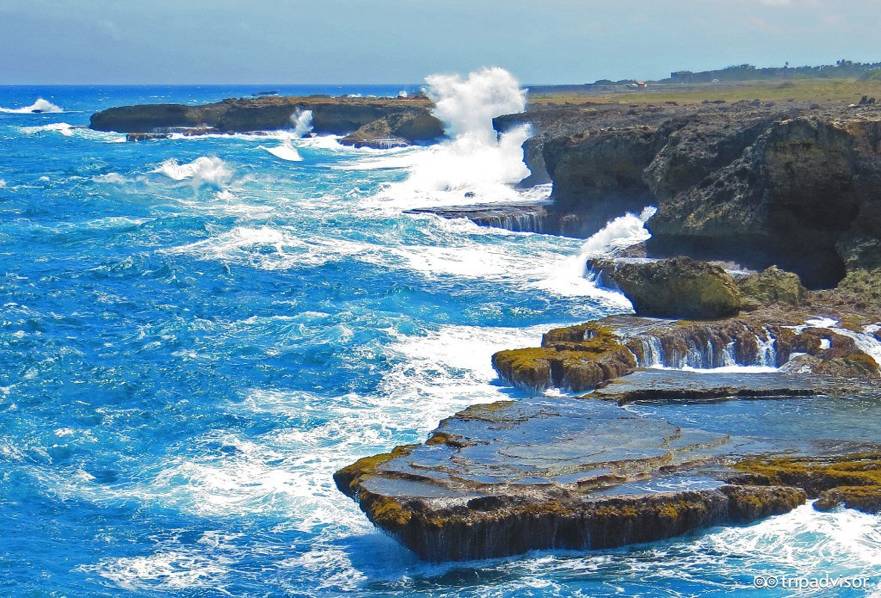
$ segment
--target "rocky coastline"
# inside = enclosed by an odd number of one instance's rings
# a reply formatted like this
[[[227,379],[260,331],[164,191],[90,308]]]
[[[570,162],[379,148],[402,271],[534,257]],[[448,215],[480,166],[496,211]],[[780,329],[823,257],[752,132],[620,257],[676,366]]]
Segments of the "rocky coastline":
[[[585,276],[628,297],[635,311],[547,331],[538,347],[514,347],[491,356],[501,382],[520,389],[523,399],[472,406],[444,420],[425,442],[359,460],[333,475],[339,491],[356,500],[369,519],[425,560],[460,560],[506,556],[536,549],[593,549],[660,540],[719,525],[745,524],[793,510],[811,499],[816,509],[855,508],[872,514],[881,511],[881,441],[823,428],[815,419],[784,414],[766,430],[737,420],[725,429],[699,429],[668,414],[669,407],[811,401],[812,408],[834,412],[841,401],[876,401],[881,360],[881,106],[756,102],[640,105],[613,104],[543,105],[493,120],[497,132],[528,122],[535,133],[522,147],[531,174],[520,186],[553,185],[549,201],[503,205],[467,195],[463,206],[410,210],[514,231],[589,237],[614,218],[655,206],[645,225],[652,235],[646,243],[584,262]],[[293,116],[310,110],[315,133],[343,135],[342,143],[374,147],[431,142],[444,134],[426,98],[291,98],[268,96],[198,106],[154,105],[113,108],[92,116],[93,129],[126,132],[133,141],[176,133],[192,135],[293,129]],[[736,366],[763,370],[701,373]]]
[[[730,104],[545,106],[493,121],[499,132],[528,121],[537,133],[523,147],[532,174],[522,185],[553,183],[550,202],[533,205],[476,205],[415,211],[521,231],[588,237],[614,218],[650,205],[658,209],[646,224],[652,236],[644,245],[585,263],[585,273],[602,286],[624,293],[636,311],[546,332],[539,347],[511,348],[491,357],[500,380],[524,391],[525,398],[470,407],[444,420],[423,444],[403,446],[349,465],[334,475],[339,490],[356,500],[369,519],[426,560],[460,560],[505,556],[536,549],[593,549],[660,540],[713,526],[744,524],[791,510],[811,500],[815,509],[852,508],[869,513],[881,512],[881,442],[824,426],[813,418],[768,410],[770,421],[754,424],[744,417],[722,428],[700,429],[674,418],[673,406],[742,405],[743,410],[797,403],[832,414],[843,405],[877,401],[881,343],[881,110],[874,106],[753,102]]]

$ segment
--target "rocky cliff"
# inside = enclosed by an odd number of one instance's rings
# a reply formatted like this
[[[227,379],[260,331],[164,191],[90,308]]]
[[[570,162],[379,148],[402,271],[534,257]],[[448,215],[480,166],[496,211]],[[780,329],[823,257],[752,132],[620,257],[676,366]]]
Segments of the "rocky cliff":
[[[230,133],[290,129],[294,127],[293,117],[300,112],[308,110],[312,112],[312,125],[315,132],[321,134],[350,135],[344,141],[352,144],[405,143],[428,142],[443,135],[442,125],[431,113],[431,103],[425,98],[357,98],[321,96],[295,97],[269,97],[230,99],[206,105],[152,104],[112,108],[93,114],[89,127],[96,130],[132,133],[150,133],[185,128],[202,132]]]
[[[647,224],[653,235],[647,246],[650,256],[686,255],[701,259],[726,259],[761,269],[773,265],[798,273],[808,287],[834,287],[849,271],[881,268],[881,108],[874,105],[847,106],[741,102],[733,104],[640,106],[544,107],[525,114],[498,118],[495,123],[500,130],[519,122],[533,122],[538,135],[527,143],[526,155],[538,176],[544,171],[553,183],[553,200],[545,228],[576,236],[589,236],[613,217],[651,205],[659,208]]]

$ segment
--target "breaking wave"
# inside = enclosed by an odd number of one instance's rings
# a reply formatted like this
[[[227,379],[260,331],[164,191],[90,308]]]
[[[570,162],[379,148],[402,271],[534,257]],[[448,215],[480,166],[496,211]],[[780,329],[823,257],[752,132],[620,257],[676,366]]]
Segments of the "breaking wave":
[[[426,78],[426,93],[435,102],[434,114],[442,121],[449,140],[428,148],[406,151],[396,155],[363,160],[355,167],[363,169],[406,168],[410,174],[405,181],[389,186],[375,198],[380,204],[400,208],[523,200],[522,196],[512,187],[530,173],[523,161],[522,144],[532,135],[529,125],[519,126],[500,135],[493,129],[492,119],[497,116],[525,111],[527,94],[512,75],[502,68],[481,68],[464,78],[458,75],[433,75]]]
[[[62,108],[42,98],[38,98],[34,103],[29,106],[18,108],[12,108],[0,107],[0,113],[13,114],[25,114],[48,113],[61,113],[65,111]]]
[[[555,265],[547,279],[542,283],[542,287],[564,295],[575,296],[581,295],[614,299],[616,303],[626,308],[630,308],[630,302],[619,293],[599,288],[587,275],[586,266],[588,259],[611,254],[618,250],[646,241],[651,235],[644,225],[657,209],[650,206],[643,209],[639,215],[628,213],[610,221],[600,230],[586,240],[578,254],[566,258],[560,263]]]
[[[125,142],[125,137],[114,133],[97,131],[81,126],[75,126],[65,122],[60,122],[37,126],[20,127],[19,130],[22,134],[29,135],[48,133],[56,133],[66,137],[80,137],[86,139],[116,143]]]
[[[175,159],[170,159],[163,162],[151,172],[161,174],[175,181],[181,181],[190,180],[197,185],[203,184],[211,186],[220,186],[227,182],[232,176],[232,172],[223,160],[215,156],[202,156],[189,163],[181,164]]]
[[[290,139],[285,139],[280,145],[273,147],[259,146],[261,149],[282,160],[294,162],[299,162],[304,160],[298,151],[293,145]]]

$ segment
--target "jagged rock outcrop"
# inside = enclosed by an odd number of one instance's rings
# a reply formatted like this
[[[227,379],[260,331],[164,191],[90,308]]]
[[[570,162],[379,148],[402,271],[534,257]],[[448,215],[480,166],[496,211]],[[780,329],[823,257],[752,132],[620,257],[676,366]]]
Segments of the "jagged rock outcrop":
[[[152,104],[111,108],[91,115],[90,127],[96,130],[132,133],[161,133],[173,128],[187,128],[195,131],[228,133],[290,129],[294,127],[292,117],[305,110],[312,111],[312,125],[315,132],[323,134],[353,135],[348,141],[354,144],[375,144],[384,139],[394,139],[408,143],[430,141],[443,135],[442,125],[431,113],[431,103],[425,98],[358,98],[322,96],[294,97],[267,96],[256,98],[229,99],[206,105]]]
[[[548,212],[563,234],[588,237],[611,218],[650,204],[659,208],[646,224],[653,235],[647,244],[650,257],[685,255],[695,258],[731,260],[759,270],[775,265],[798,274],[808,288],[830,288],[855,268],[876,269],[881,262],[881,107],[858,105],[740,102],[694,106],[546,107],[524,115],[496,119],[497,129],[522,121],[535,122],[544,165],[554,185],[554,204]]]
[[[621,259],[594,259],[587,265],[595,274],[599,283],[621,291],[631,302],[637,315],[665,318],[715,319],[731,316],[739,312],[743,302],[740,291],[732,276],[719,266],[682,257],[662,260]]]

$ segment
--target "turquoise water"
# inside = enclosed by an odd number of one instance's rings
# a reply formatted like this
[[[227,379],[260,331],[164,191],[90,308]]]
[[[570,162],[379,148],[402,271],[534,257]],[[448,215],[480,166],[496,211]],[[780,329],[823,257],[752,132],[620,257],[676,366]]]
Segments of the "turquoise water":
[[[96,109],[139,102],[198,102],[254,93],[262,88],[50,88],[0,87],[0,107],[20,108],[42,97],[64,111],[50,114],[0,113],[0,528],[0,594],[36,596],[187,595],[514,595],[688,595],[750,590],[756,573],[875,575],[881,567],[879,519],[851,512],[819,514],[807,507],[749,528],[713,530],[694,538],[630,549],[589,553],[538,553],[512,559],[449,565],[427,565],[372,527],[352,502],[334,489],[332,471],[364,455],[422,440],[439,420],[470,404],[519,396],[496,380],[488,359],[495,350],[536,342],[544,329],[621,310],[620,300],[589,288],[572,265],[583,244],[576,240],[479,228],[469,223],[405,215],[403,209],[463,201],[452,164],[505,161],[505,148],[416,149],[386,152],[343,148],[332,137],[291,140],[302,161],[284,161],[268,151],[284,142],[276,136],[228,136],[125,143],[119,135],[78,129]],[[489,166],[468,174],[486,202],[518,195]],[[408,85],[377,88],[277,88],[286,93],[396,93]]]

